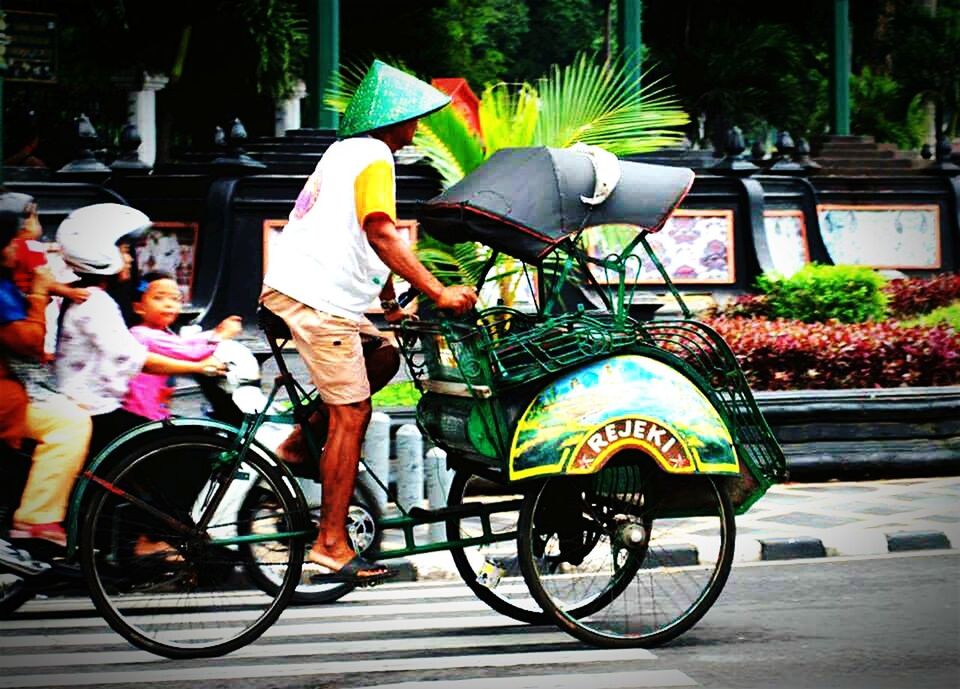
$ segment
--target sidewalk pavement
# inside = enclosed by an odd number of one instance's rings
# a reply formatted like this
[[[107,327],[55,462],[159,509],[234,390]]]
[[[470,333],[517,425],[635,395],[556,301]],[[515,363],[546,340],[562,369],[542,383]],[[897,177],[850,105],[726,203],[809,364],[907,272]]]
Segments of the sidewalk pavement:
[[[960,548],[960,477],[776,485],[746,513],[737,517],[736,562],[816,557],[853,556],[938,548]],[[459,579],[448,552],[438,552],[413,556],[399,563],[404,579]]]

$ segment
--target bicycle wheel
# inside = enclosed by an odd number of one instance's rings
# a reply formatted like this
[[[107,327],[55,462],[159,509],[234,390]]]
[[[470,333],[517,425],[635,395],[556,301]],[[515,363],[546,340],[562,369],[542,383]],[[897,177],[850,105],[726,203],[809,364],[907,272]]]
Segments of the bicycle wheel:
[[[552,619],[544,613],[536,601],[532,598],[520,572],[516,538],[487,544],[449,548],[456,569],[467,586],[478,598],[498,613],[528,624],[548,624]],[[485,491],[483,486],[490,483],[468,472],[458,471],[452,480],[447,501],[448,506],[456,506],[480,497]],[[452,542],[483,536],[483,525],[479,518],[465,517],[446,521],[447,540]],[[491,514],[491,527],[494,534],[516,531],[520,510]],[[520,499],[520,495],[482,495],[485,503]]]
[[[379,506],[368,487],[358,481],[355,487],[348,514],[347,527],[348,535],[355,550],[361,554],[378,551],[383,536],[377,524],[382,516]],[[336,601],[354,589],[355,585],[350,583],[330,584],[315,584],[310,578],[321,570],[305,559],[313,541],[308,541],[303,546],[304,563],[296,589],[291,599],[292,604],[319,604]],[[238,529],[241,534],[252,533],[263,520],[271,521],[279,505],[277,497],[268,486],[259,484],[253,487],[244,499]],[[282,583],[285,572],[281,567],[266,564],[266,552],[285,547],[277,542],[249,544],[245,546],[250,552],[247,568],[248,575],[263,591],[274,593]],[[318,484],[310,481],[303,488],[308,501],[310,518],[315,524],[319,523],[321,505]]]
[[[560,627],[585,642],[604,647],[634,647],[659,645],[690,629],[712,606],[727,580],[734,552],[735,526],[732,502],[713,477],[670,477],[648,462],[632,460],[608,463],[599,473],[585,477],[553,477],[527,495],[520,515],[519,540],[521,568],[533,597]]]
[[[168,658],[210,657],[225,654],[252,642],[276,620],[293,594],[302,562],[289,554],[299,552],[309,528],[304,509],[285,486],[280,471],[252,448],[243,463],[237,463],[232,437],[223,431],[191,431],[148,441],[139,448],[130,450],[100,479],[88,488],[92,495],[82,521],[80,536],[80,560],[92,600],[111,627],[135,646]],[[284,568],[280,586],[270,594],[257,589],[241,574],[249,552],[238,546],[236,504],[228,495],[247,480],[270,486],[278,500],[271,522],[260,524],[255,537],[280,546],[275,551],[286,555],[269,561],[272,566]],[[171,550],[143,556],[144,544],[153,544],[154,551],[161,541]]]

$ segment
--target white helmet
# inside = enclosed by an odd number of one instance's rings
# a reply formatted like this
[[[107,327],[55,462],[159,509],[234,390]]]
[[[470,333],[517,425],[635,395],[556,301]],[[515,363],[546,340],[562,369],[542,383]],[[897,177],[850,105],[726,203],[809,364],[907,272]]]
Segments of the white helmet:
[[[63,221],[57,230],[56,241],[60,246],[62,255],[67,264],[77,272],[98,275],[115,275],[124,268],[124,259],[116,243],[123,237],[141,235],[152,223],[148,216],[135,208],[115,203],[100,203],[73,210]]]

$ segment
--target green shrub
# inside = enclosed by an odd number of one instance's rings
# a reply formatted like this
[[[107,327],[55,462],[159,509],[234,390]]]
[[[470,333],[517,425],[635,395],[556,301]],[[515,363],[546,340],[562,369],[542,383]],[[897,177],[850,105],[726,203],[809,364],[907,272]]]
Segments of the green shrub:
[[[420,398],[421,394],[412,381],[402,381],[389,384],[372,396],[372,402],[375,407],[415,407]]]
[[[930,312],[911,319],[900,321],[900,325],[906,327],[921,326],[930,327],[938,325],[945,325],[960,333],[960,302],[956,302],[947,306],[937,308]]]
[[[856,323],[872,320],[880,320],[884,317],[887,298],[882,289],[885,282],[884,278],[872,269],[866,267],[845,265],[831,266],[808,264],[788,279],[777,275],[763,275],[758,280],[758,287],[765,294],[771,317],[798,320],[805,322],[823,322],[833,319],[846,323]]]

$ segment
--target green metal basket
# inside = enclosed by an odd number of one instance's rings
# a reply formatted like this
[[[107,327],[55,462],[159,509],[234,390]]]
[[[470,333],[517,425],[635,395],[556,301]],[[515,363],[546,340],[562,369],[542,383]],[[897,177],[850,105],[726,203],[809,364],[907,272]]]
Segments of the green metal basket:
[[[627,349],[636,343],[639,334],[635,321],[620,322],[607,312],[579,311],[546,318],[538,318],[507,307],[494,307],[480,312],[474,323],[409,321],[400,326],[400,343],[414,379],[423,389],[425,381],[438,381],[490,388],[494,392],[500,392],[572,367],[580,363]]]
[[[675,360],[677,366],[692,372],[708,388],[708,394],[723,416],[731,433],[741,464],[741,476],[731,487],[730,496],[740,512],[745,511],[764,494],[770,485],[787,480],[786,462],[782,449],[758,407],[744,375],[735,356],[721,336],[707,325],[691,319],[649,321],[640,326],[643,333],[643,347],[650,348]]]

